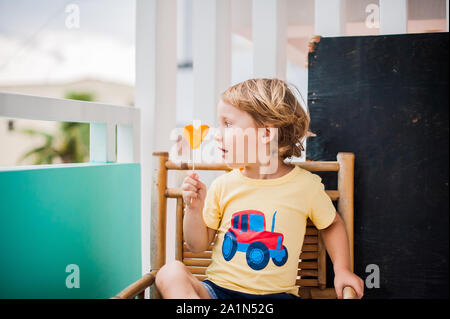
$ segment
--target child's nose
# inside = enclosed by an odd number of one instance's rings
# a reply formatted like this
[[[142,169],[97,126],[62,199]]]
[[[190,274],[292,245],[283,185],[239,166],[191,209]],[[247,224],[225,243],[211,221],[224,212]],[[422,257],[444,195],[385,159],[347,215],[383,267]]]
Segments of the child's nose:
[[[216,129],[216,131],[214,135],[214,139],[218,142],[221,142],[222,140],[222,134],[220,130],[221,129]]]

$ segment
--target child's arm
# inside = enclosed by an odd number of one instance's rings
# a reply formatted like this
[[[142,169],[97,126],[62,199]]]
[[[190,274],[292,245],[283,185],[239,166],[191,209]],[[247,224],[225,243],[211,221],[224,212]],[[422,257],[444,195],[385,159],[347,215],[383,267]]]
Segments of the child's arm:
[[[186,204],[186,208],[183,223],[183,235],[187,245],[192,252],[201,252],[207,250],[207,249],[214,238],[216,232],[217,231],[206,226],[204,222],[202,213],[207,190],[205,184],[198,180],[198,176],[196,173],[192,173],[186,177],[182,186],[183,199]]]
[[[347,234],[346,232],[344,222],[338,213],[333,222],[326,228],[321,231],[323,240],[329,255],[332,261],[335,275],[334,285],[338,298],[341,299],[343,292],[343,288],[350,285],[355,291],[359,299],[362,298],[364,289],[364,284],[363,280],[353,273],[350,266],[350,253]]]

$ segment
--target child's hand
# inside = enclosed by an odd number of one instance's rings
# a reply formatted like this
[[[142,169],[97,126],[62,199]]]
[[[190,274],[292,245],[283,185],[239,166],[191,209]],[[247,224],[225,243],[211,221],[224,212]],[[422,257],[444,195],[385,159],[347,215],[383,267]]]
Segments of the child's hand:
[[[184,180],[181,188],[182,192],[183,199],[187,207],[192,210],[202,209],[206,195],[207,190],[206,185],[199,180],[198,176],[195,172],[191,172]]]
[[[357,298],[361,299],[363,297],[364,287],[364,283],[362,279],[349,270],[345,269],[341,270],[335,270],[335,274],[334,283],[335,288],[338,299],[343,299],[343,289],[348,286],[352,287],[355,291],[357,295]]]

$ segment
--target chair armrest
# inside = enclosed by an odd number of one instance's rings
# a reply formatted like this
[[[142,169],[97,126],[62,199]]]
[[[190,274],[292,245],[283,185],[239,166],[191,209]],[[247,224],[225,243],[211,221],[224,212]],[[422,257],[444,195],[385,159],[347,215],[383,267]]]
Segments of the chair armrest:
[[[343,299],[358,299],[355,291],[352,287],[348,286],[343,288]]]
[[[110,299],[134,299],[136,296],[140,299],[144,299],[144,297],[145,289],[151,286],[154,282],[156,277],[156,272],[158,271],[152,271],[151,273],[147,273],[141,278],[135,282],[131,284],[115,296]]]

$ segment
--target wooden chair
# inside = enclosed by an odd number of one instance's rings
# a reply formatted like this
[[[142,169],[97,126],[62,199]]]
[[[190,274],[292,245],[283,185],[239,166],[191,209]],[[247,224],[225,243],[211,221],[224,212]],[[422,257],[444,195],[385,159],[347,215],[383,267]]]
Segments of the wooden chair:
[[[168,170],[191,170],[193,165],[186,163],[175,163],[169,160],[166,152],[153,153],[154,159],[154,179],[152,195],[151,238],[151,262],[152,270],[140,279],[126,288],[114,297],[122,299],[144,298],[145,289],[153,285],[157,271],[165,264],[166,248],[166,228],[167,198],[176,198],[176,259],[183,262],[197,279],[202,280],[206,278],[205,273],[206,268],[211,262],[211,249],[213,244],[203,253],[194,253],[189,251],[183,240],[183,220],[184,204],[182,198],[181,188],[167,188],[167,182]],[[299,257],[297,283],[299,287],[299,295],[303,298],[336,298],[335,288],[326,288],[326,250],[321,238],[321,234],[308,219],[302,251]],[[349,239],[352,271],[354,262],[353,249],[354,187],[354,154],[339,152],[337,156],[337,161],[308,161],[295,164],[312,172],[323,172],[328,171],[337,172],[337,190],[325,190],[332,200],[337,202],[337,210],[344,221]],[[204,163],[195,165],[196,170],[217,170],[230,171],[226,164],[218,164]],[[344,298],[356,298],[355,291],[350,287],[346,287],[343,294]],[[150,292],[151,299],[160,297],[157,289],[153,286]]]

